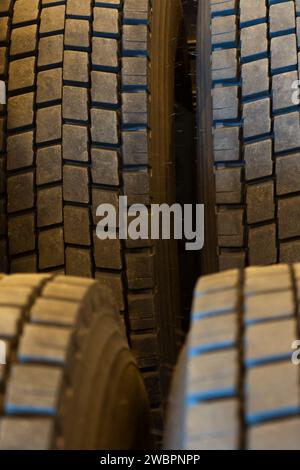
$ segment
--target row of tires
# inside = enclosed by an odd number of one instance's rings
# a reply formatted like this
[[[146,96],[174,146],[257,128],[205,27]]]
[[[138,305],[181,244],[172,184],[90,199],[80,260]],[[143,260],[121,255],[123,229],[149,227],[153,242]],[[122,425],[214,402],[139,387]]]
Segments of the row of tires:
[[[179,198],[186,202],[192,182],[193,155],[187,155],[185,138],[189,133],[188,105],[181,87],[187,74],[180,0],[109,0],[102,2],[87,0],[2,0],[0,7],[0,77],[7,85],[7,104],[0,106],[0,271],[5,272],[0,282],[0,339],[7,345],[7,365],[0,367],[0,448],[139,449],[150,447],[162,439],[162,425],[170,382],[187,320],[181,316],[186,292],[182,292],[183,278],[192,279],[189,262],[173,241],[98,240],[96,209],[101,202],[117,206],[120,194],[128,197],[128,204],[172,203],[178,198],[177,185],[184,186]],[[205,276],[197,284],[190,332],[174,376],[168,414],[165,447],[191,449],[299,448],[299,388],[297,367],[291,362],[291,344],[299,335],[298,266],[248,267],[300,260],[299,166],[300,133],[299,106],[292,101],[291,87],[298,78],[299,1],[213,0],[199,2],[197,70],[198,104],[198,201],[205,203],[205,246],[200,260],[194,259]],[[174,128],[181,139],[174,149]],[[174,110],[183,110],[174,120]]]

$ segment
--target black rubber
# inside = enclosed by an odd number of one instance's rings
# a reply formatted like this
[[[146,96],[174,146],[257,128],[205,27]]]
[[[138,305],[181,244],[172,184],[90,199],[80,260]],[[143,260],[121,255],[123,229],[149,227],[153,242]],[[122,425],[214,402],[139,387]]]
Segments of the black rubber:
[[[110,0],[106,2],[91,0],[68,0],[59,2],[51,0],[1,1],[0,76],[8,84],[8,105],[1,108],[0,125],[1,176],[0,181],[0,270],[7,272],[56,272],[85,277],[96,277],[103,286],[111,289],[125,320],[129,340],[146,380],[157,421],[161,420],[161,395],[165,393],[169,372],[176,360],[177,351],[175,327],[181,321],[178,282],[177,244],[166,242],[98,240],[95,227],[100,220],[95,213],[100,203],[118,204],[118,196],[126,194],[129,203],[172,203],[175,199],[175,174],[173,160],[174,66],[182,13],[179,0]]]
[[[74,277],[54,276],[50,274],[17,274],[2,277],[0,281],[0,337],[7,345],[6,365],[0,365],[0,449],[19,450],[72,449],[77,450],[98,449],[146,449],[151,447],[150,428],[150,408],[142,377],[127,344],[124,328],[117,309],[97,281]]]
[[[300,265],[279,264],[271,267],[250,267],[245,270],[231,270],[201,278],[195,290],[191,329],[175,375],[170,401],[168,422],[172,425],[176,419],[176,430],[169,424],[165,443],[168,449],[221,450],[300,450],[300,389],[299,385],[300,335],[299,309]]]
[[[202,258],[202,274],[233,268],[240,268],[250,265],[267,265],[282,262],[294,262],[300,260],[300,226],[299,222],[300,160],[299,156],[300,142],[299,103],[292,98],[297,99],[299,32],[298,16],[300,12],[300,3],[293,1],[245,0],[199,1],[198,36],[198,132],[199,200],[206,205],[206,242]]]

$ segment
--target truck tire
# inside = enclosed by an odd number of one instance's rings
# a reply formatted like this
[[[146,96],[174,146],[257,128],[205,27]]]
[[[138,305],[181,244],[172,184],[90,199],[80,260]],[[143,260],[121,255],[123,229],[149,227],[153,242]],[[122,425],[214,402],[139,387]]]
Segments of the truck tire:
[[[299,191],[300,187],[300,138],[298,76],[299,21],[300,5],[299,1],[271,2],[259,0],[218,1],[199,2],[198,41],[198,119],[199,141],[198,153],[199,173],[199,198],[206,206],[206,244],[202,259],[202,274],[248,266],[300,261]]]
[[[1,221],[0,260],[2,272],[59,272],[74,276],[95,277],[103,285],[111,288],[124,316],[129,340],[141,369],[145,371],[146,386],[151,390],[151,401],[158,414],[162,393],[166,389],[164,370],[172,367],[176,361],[177,351],[175,329],[179,316],[177,245],[171,242],[100,240],[96,235],[96,225],[102,219],[95,214],[99,204],[110,203],[117,208],[119,195],[127,196],[129,204],[172,203],[175,199],[175,173],[173,161],[172,136],[174,96],[174,66],[182,12],[179,0],[111,0],[101,3],[90,0],[68,0],[64,2],[29,0],[6,0],[1,2],[0,13],[1,34],[0,41],[1,66],[0,73],[8,88],[7,107],[2,107],[1,124],[1,180],[0,192]]]
[[[184,383],[177,384],[184,392],[173,391],[173,395],[183,397],[175,405],[184,416],[181,421],[182,439],[179,445],[180,449],[215,450],[277,450],[300,449],[300,393],[299,379],[300,345],[299,336],[300,264],[291,265],[279,264],[274,266],[260,267],[250,267],[245,270],[232,270],[204,277],[199,281],[195,291],[191,330],[188,337],[186,359],[178,365],[182,370],[177,373],[183,377]],[[173,441],[169,447],[173,448],[179,444]]]
[[[17,274],[3,277],[0,281],[0,339],[7,344],[6,366],[0,364],[0,386],[2,402],[0,414],[0,449],[20,450],[27,449],[37,450],[52,449],[84,450],[91,449],[144,449],[150,446],[150,408],[142,378],[128,346],[118,311],[105,290],[94,280],[48,274]]]

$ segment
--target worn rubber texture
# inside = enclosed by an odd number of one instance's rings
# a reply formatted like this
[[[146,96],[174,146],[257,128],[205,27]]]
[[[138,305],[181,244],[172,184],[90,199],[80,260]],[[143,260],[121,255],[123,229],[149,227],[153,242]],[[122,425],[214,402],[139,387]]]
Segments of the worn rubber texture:
[[[299,364],[299,346],[291,346],[300,336],[299,310],[300,292],[300,264],[291,265],[279,264],[274,266],[260,267],[250,267],[245,270],[232,270],[200,278],[195,292],[192,319],[192,325],[187,342],[187,360],[179,366],[185,370],[184,397],[178,406],[184,408],[184,418],[181,423],[183,437],[180,448],[189,449],[224,449],[256,449],[269,450],[300,449],[300,405]]]
[[[172,130],[174,98],[174,63],[181,12],[179,0],[109,0],[102,2],[91,0],[42,1],[36,0],[1,1],[0,24],[1,78],[6,80],[8,87],[8,106],[2,109],[1,120],[1,215],[1,270],[12,272],[59,272],[77,276],[96,277],[101,284],[111,288],[124,316],[131,344],[141,368],[147,371],[146,380],[154,408],[161,404],[161,392],[167,387],[159,382],[159,369],[170,369],[176,360],[175,326],[179,309],[177,281],[177,248],[175,243],[140,241],[98,240],[95,227],[101,219],[95,215],[99,203],[110,203],[117,206],[119,195],[128,196],[128,204],[172,202],[176,196],[172,144]]]
[[[149,440],[150,424],[150,409],[146,392],[138,367],[128,347],[123,326],[117,308],[97,281],[87,279],[49,274],[17,274],[3,277],[0,281],[0,338],[7,343],[7,364],[0,366],[0,449],[125,449],[146,448],[152,444]]]
[[[203,253],[202,273],[254,265],[266,265],[282,262],[300,261],[300,225],[299,221],[300,161],[299,153],[300,143],[299,105],[293,99],[293,93],[297,99],[297,81],[299,77],[299,29],[300,1],[246,0],[212,0],[207,2],[199,2],[198,41],[198,68],[199,186],[199,199],[206,204],[206,247]]]

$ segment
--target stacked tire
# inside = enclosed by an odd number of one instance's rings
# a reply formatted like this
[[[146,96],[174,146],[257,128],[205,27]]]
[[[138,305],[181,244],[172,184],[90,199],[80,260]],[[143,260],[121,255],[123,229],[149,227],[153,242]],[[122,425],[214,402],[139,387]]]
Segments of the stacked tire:
[[[270,267],[251,267],[246,270],[232,270],[200,278],[195,291],[191,329],[175,375],[172,394],[170,400],[166,444],[169,449],[218,450],[300,450],[299,355],[299,332],[300,266],[280,264]]]
[[[49,274],[18,274],[2,277],[0,281],[0,336],[6,343],[6,366],[0,365],[0,386],[1,396],[0,423],[0,450],[38,450],[55,449],[59,450],[118,449],[143,449],[151,447],[150,428],[150,411],[146,391],[136,363],[128,347],[118,310],[97,281],[87,279]]]
[[[1,106],[0,129],[1,172],[0,181],[0,271],[13,273],[26,272],[54,273],[94,278],[114,297],[123,316],[129,341],[149,391],[156,430],[161,428],[163,399],[177,354],[176,332],[181,321],[178,285],[177,245],[171,242],[99,240],[95,228],[100,219],[95,215],[99,204],[111,203],[117,209],[119,196],[127,196],[128,204],[173,203],[175,199],[175,175],[172,145],[174,94],[174,74],[176,51],[182,13],[179,0],[111,0],[101,3],[90,0],[3,0],[0,7],[0,77],[8,87],[7,106]]]
[[[208,273],[251,265],[266,265],[281,262],[294,262],[300,260],[299,191],[299,154],[300,140],[299,103],[297,90],[299,77],[299,21],[300,5],[298,1],[235,0],[227,1],[213,0],[209,2],[199,2],[198,43],[198,57],[199,181],[199,197],[206,205],[206,220],[211,221],[206,227],[206,247],[203,254],[202,273]]]

